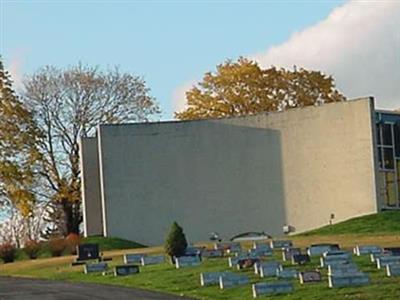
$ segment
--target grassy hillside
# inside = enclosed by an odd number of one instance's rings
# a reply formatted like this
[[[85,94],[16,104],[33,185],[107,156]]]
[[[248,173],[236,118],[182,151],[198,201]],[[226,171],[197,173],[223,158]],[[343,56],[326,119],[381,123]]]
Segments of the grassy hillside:
[[[119,250],[128,249],[141,248],[145,247],[144,245],[131,241],[123,239],[118,238],[108,237],[95,236],[93,237],[82,238],[82,243],[94,243],[99,245],[100,252],[101,251]],[[41,247],[38,258],[47,258],[51,257],[50,251],[49,251],[47,242],[41,243]],[[16,260],[24,260],[29,259],[25,253],[21,248],[17,252]],[[66,250],[63,255],[69,255],[68,251]]]
[[[141,248],[145,247],[144,245],[131,241],[123,239],[111,237],[107,237],[96,236],[92,237],[83,238],[82,243],[94,243],[99,245],[100,251],[105,251],[123,249]]]
[[[201,272],[220,271],[232,271],[248,275],[252,283],[264,281],[275,281],[277,278],[259,278],[253,273],[252,269],[239,271],[230,269],[227,263],[227,258],[215,259],[205,259],[200,267],[192,267],[176,270],[174,266],[166,263],[160,265],[140,267],[140,274],[121,278],[110,275],[92,274],[84,275],[82,266],[70,267],[73,256],[18,262],[12,264],[0,265],[0,275],[39,277],[56,280],[64,280],[76,282],[91,282],[141,288],[188,296],[201,300],[248,300],[253,299],[250,284],[221,291],[218,287],[214,286],[202,288],[199,284],[199,276]],[[298,280],[293,280],[295,292],[287,295],[264,297],[260,299],[309,300],[327,299],[334,300],[352,299],[373,300],[398,300],[400,296],[400,277],[390,278],[385,276],[385,271],[377,269],[367,256],[362,257],[352,257],[359,269],[370,274],[371,286],[335,289],[328,289],[326,269],[322,270],[323,278],[321,283],[305,285],[300,285]],[[371,244],[371,239],[379,245],[400,245],[397,237],[388,235],[382,236],[382,240],[376,241],[376,237],[363,237],[355,238],[351,235],[347,238],[343,236],[322,236],[328,242],[340,242],[344,249],[350,250],[356,244]],[[130,250],[107,251],[105,255],[114,257],[109,266],[122,263],[122,254],[134,252],[161,253],[162,247]],[[316,236],[296,237],[294,241],[296,247],[304,247],[320,239]],[[309,265],[295,267],[299,270],[312,270],[318,267],[319,261],[316,256]],[[274,259],[281,260],[280,251],[276,251]],[[282,263],[288,267],[294,267],[288,262]]]
[[[324,226],[324,227],[301,234],[298,236],[325,235],[335,235],[350,234],[371,235],[394,234],[400,234],[400,211],[387,211],[380,213],[351,219],[347,221],[336,224]]]

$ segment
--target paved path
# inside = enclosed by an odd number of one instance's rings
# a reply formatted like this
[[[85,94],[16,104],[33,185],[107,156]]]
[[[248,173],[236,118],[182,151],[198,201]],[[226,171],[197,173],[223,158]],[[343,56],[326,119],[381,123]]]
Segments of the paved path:
[[[0,277],[0,300],[95,300],[93,299],[104,300],[108,299],[115,300],[189,300],[189,298],[167,295],[159,293],[146,291],[138,289],[133,289],[107,285],[74,283],[32,279],[28,279],[5,277]]]

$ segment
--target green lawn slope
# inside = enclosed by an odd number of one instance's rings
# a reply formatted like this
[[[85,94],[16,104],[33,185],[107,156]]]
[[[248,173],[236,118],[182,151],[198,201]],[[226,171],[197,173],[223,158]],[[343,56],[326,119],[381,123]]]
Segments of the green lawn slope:
[[[329,225],[322,227],[318,229],[303,233],[297,236],[325,235],[341,235],[345,234],[368,235],[400,234],[400,211],[387,211],[379,213],[351,219],[337,224]]]

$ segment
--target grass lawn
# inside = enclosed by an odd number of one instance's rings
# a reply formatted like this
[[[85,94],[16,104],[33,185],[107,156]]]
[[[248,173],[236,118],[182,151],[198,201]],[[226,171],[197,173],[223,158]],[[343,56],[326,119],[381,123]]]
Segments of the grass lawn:
[[[227,258],[204,260],[200,267],[193,267],[177,270],[172,266],[166,263],[161,265],[141,267],[141,274],[125,277],[103,276],[99,274],[84,275],[82,266],[71,267],[70,263],[74,257],[66,256],[52,259],[41,259],[30,261],[22,261],[11,264],[0,265],[0,275],[32,277],[79,282],[93,282],[105,284],[111,284],[159,291],[181,295],[189,296],[199,299],[252,299],[250,285],[228,289],[223,291],[216,287],[200,287],[198,275],[202,272],[232,270],[228,267]],[[323,279],[322,283],[301,286],[297,280],[292,280],[295,284],[295,292],[287,295],[272,296],[271,299],[305,300],[324,299],[334,300],[351,299],[400,299],[400,278],[387,278],[383,270],[378,270],[370,261],[368,257],[353,257],[355,262],[361,270],[370,273],[371,286],[352,288],[328,289],[326,271],[323,269]],[[347,247],[353,247],[356,241],[354,236],[333,236],[329,239],[323,236],[303,237],[297,237],[293,239],[296,246],[308,245],[321,240],[333,242],[341,241]],[[160,253],[161,248],[143,248],[143,249],[111,251],[105,252],[105,255],[114,257],[111,265],[122,263],[122,253],[132,252]],[[386,235],[379,240],[382,245],[400,245],[399,237]],[[251,282],[272,281],[277,279],[262,279],[257,277],[252,270],[234,271],[250,275]],[[299,267],[298,270],[312,270],[317,267],[319,262],[316,257],[310,265]],[[358,238],[361,244],[367,244],[374,241],[374,236]],[[281,260],[280,252],[275,252],[275,258]],[[288,263],[284,263],[284,266],[292,266]]]
[[[199,267],[193,267],[177,270],[172,266],[166,263],[161,265],[141,267],[141,273],[133,276],[123,277],[103,276],[99,274],[83,274],[83,266],[70,267],[73,256],[66,256],[57,258],[46,258],[35,260],[20,261],[10,264],[0,264],[0,275],[32,277],[79,282],[91,282],[141,288],[175,294],[188,296],[198,299],[224,299],[241,300],[252,299],[250,284],[221,291],[217,286],[200,288],[199,277],[201,272],[220,271],[233,271],[228,266],[227,258],[219,259],[205,259]],[[313,243],[323,243],[327,242],[340,244],[342,248],[351,251],[356,244],[364,245],[375,244],[382,246],[400,246],[399,213],[388,212],[381,214],[356,219],[304,234],[289,237],[294,241],[295,246],[304,248]],[[385,271],[376,269],[375,264],[371,263],[368,257],[360,257],[353,256],[354,261],[362,271],[366,272],[370,275],[371,285],[362,287],[332,289],[328,288],[326,270],[322,270],[323,279],[321,283],[305,285],[300,285],[297,280],[293,280],[295,289],[292,294],[267,297],[262,297],[267,299],[306,300],[327,299],[332,300],[355,299],[369,300],[390,299],[396,300],[400,299],[400,278],[390,278],[385,275]],[[113,257],[110,266],[122,263],[122,254],[139,252],[152,253],[162,253],[162,247],[121,250],[105,251],[104,255]],[[277,279],[263,279],[256,276],[252,270],[235,271],[249,275],[252,283],[266,281],[272,281]],[[319,258],[313,258],[312,263],[306,266],[295,267],[299,270],[313,270],[319,266]],[[281,260],[281,252],[275,252],[275,259]],[[291,267],[290,263],[282,263],[286,266]],[[246,248],[250,244],[243,244]]]

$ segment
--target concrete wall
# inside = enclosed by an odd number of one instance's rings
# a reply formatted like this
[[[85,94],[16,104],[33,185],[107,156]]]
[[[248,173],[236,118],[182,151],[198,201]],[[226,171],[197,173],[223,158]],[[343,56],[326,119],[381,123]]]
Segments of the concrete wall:
[[[219,120],[100,126],[98,130],[101,190],[103,205],[104,233],[109,236],[116,236],[133,240],[146,244],[162,244],[171,223],[175,220],[182,225],[190,241],[207,240],[210,232],[217,231],[225,238],[247,231],[265,231],[273,235],[282,235],[282,225],[289,224],[299,232],[328,224],[331,213],[335,214],[334,222],[377,211],[373,132],[373,102],[370,98],[361,100],[330,104],[319,107],[310,107],[272,114]]]
[[[374,103],[372,98],[365,98],[347,102],[329,104],[319,107],[308,107],[265,116],[261,115],[251,118],[229,119],[229,123],[239,123],[243,125],[275,129],[281,133],[282,169],[284,181],[286,222],[295,227],[297,232],[305,231],[329,224],[331,213],[335,216],[333,223],[378,211],[378,204],[375,173],[377,169],[375,149]]]
[[[80,160],[82,175],[82,189],[83,211],[84,233],[85,236],[98,235],[103,235],[102,212],[102,205],[100,191],[99,165],[98,146],[97,138],[82,138],[80,141]]]

